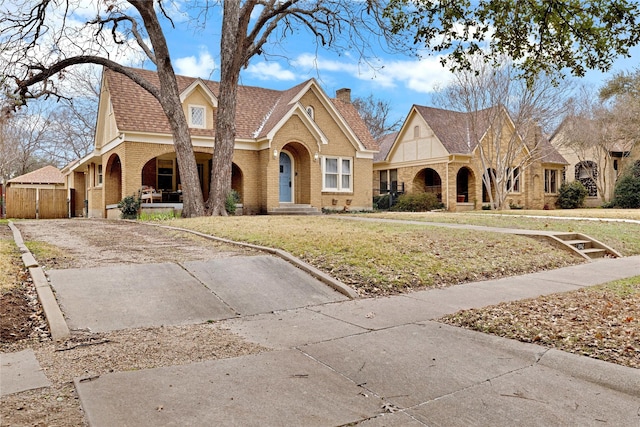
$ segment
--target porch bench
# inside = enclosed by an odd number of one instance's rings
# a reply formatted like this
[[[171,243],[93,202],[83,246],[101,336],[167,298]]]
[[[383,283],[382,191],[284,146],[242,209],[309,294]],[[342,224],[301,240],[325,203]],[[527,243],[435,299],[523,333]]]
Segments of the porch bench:
[[[141,203],[152,203],[156,201],[162,202],[162,191],[157,191],[152,187],[143,187],[140,192],[140,197]]]

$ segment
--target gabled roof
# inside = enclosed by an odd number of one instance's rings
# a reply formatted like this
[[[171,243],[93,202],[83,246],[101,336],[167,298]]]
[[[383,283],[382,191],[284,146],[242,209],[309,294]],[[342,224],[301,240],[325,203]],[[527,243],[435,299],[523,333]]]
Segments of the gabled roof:
[[[536,148],[539,152],[538,156],[541,162],[546,163],[554,163],[566,165],[570,163],[558,152],[558,151],[550,142],[549,138],[545,136],[541,136],[541,137],[537,144]]]
[[[460,112],[417,105],[412,106],[431,128],[437,137],[450,154],[470,154],[475,148],[478,142],[490,127],[491,123],[491,116],[495,107],[489,108],[473,113]]]
[[[400,132],[392,132],[394,133],[387,134],[383,136],[376,141],[377,143],[379,152],[375,154],[374,158],[374,162],[380,162],[384,161],[392,147],[399,133]]]
[[[53,166],[47,166],[9,180],[8,183],[33,184],[64,184],[64,178],[60,170]]]
[[[249,86],[239,86],[237,94],[236,127],[236,139],[257,139],[266,137],[280,121],[294,106],[294,101],[300,98],[305,88],[315,81],[311,79],[286,90],[282,91]],[[111,95],[111,100],[118,130],[122,132],[128,131],[171,134],[170,126],[160,105],[154,97],[141,87],[124,75],[105,68],[104,77]],[[375,149],[376,147],[360,116],[352,105],[346,105],[336,100],[330,101],[363,145],[368,149]],[[199,83],[205,86],[215,98],[219,93],[219,83],[211,81],[176,75],[179,91],[183,93]],[[141,69],[130,69],[155,85],[159,85],[158,73]],[[193,136],[215,136],[215,130],[193,128],[189,129]]]

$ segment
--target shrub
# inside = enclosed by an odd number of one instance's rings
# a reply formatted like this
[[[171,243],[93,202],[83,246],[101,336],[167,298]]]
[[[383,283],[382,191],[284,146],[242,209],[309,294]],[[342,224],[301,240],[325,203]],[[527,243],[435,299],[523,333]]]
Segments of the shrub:
[[[439,201],[436,195],[432,193],[417,193],[413,194],[404,194],[399,196],[397,202],[392,209],[395,211],[422,212],[442,208],[443,204]]]
[[[238,192],[232,189],[227,195],[226,199],[225,200],[225,208],[228,214],[233,215],[236,213],[237,208],[237,204],[240,203],[240,196]]]
[[[386,195],[374,196],[373,201],[373,209],[376,210],[388,210],[390,207],[390,195],[388,194],[384,194]]]
[[[628,209],[635,209],[640,208],[640,162],[637,162],[633,167],[627,170],[617,182],[615,186],[613,199],[610,204],[614,207]]]
[[[120,201],[117,206],[121,212],[121,219],[137,219],[139,208],[140,210],[140,198],[133,196],[127,196]]]
[[[559,190],[558,199],[556,203],[556,206],[562,209],[573,209],[583,207],[588,191],[580,181],[574,181],[570,183],[563,183]]]

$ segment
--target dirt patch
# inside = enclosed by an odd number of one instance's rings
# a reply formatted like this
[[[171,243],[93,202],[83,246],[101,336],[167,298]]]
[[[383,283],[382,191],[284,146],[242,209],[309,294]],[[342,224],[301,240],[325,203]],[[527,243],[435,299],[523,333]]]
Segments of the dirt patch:
[[[200,324],[183,326],[133,329],[97,334],[86,331],[72,331],[72,336],[64,342],[52,342],[28,274],[23,269],[13,285],[2,296],[2,338],[0,342],[0,352],[13,352],[32,347],[47,378],[52,382],[52,386],[18,393],[0,398],[0,417],[2,425],[21,426],[49,426],[71,427],[87,425],[73,383],[73,378],[104,375],[111,372],[143,369],[239,356],[264,351],[262,347],[249,343],[214,324]],[[119,264],[176,262],[258,254],[258,252],[216,242],[186,233],[131,222],[82,219],[77,220],[22,221],[15,223],[36,258],[45,269],[88,268]],[[9,227],[0,226],[0,238],[12,239]]]
[[[28,246],[33,247],[32,251],[40,263],[49,269],[87,268],[121,264],[178,262],[209,259],[241,255],[255,254],[255,252],[232,245],[221,243],[187,233],[133,222],[83,219],[70,220],[22,221],[15,223]],[[37,241],[59,248],[58,252],[45,250],[39,253]]]

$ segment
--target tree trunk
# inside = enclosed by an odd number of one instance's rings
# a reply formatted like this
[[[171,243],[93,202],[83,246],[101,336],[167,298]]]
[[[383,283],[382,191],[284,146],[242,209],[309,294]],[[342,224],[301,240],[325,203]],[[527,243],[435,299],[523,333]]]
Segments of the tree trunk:
[[[240,2],[232,1],[225,1],[224,6],[221,45],[221,70],[220,89],[216,122],[216,132],[211,174],[211,185],[207,207],[208,213],[215,216],[226,216],[225,200],[231,189],[231,177],[233,156],[236,132],[235,124],[237,93],[240,69],[244,58],[244,38],[239,35]]]
[[[139,12],[144,21],[154,49],[158,76],[160,81],[160,103],[167,117],[173,133],[174,143],[183,191],[183,217],[189,217],[203,216],[205,212],[204,201],[198,175],[197,166],[188,125],[180,99],[180,94],[165,38],[154,10],[154,2],[132,2]]]

